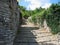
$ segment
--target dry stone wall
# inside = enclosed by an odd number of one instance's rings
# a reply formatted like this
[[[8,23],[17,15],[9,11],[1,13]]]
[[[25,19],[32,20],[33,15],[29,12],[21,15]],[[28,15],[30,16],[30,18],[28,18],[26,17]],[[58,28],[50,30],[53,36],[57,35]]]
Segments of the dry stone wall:
[[[17,28],[19,24],[19,13],[18,9],[17,2],[16,0],[0,0],[0,45],[13,45],[13,40],[14,40],[17,29]]]

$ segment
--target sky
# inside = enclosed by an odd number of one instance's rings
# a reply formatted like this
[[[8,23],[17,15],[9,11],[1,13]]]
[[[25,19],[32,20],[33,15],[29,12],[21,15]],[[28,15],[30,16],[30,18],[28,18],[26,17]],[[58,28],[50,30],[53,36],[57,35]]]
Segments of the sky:
[[[27,10],[33,10],[37,8],[40,8],[41,7],[46,9],[50,7],[52,3],[56,3],[60,2],[60,0],[18,0],[19,4],[20,5],[26,7]]]

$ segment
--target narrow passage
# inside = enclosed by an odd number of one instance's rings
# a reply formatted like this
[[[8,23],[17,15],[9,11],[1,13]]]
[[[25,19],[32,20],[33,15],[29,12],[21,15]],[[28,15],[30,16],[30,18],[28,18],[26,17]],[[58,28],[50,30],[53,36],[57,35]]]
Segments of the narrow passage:
[[[50,32],[45,31],[45,29],[42,29],[42,30],[38,28],[39,27],[32,25],[34,24],[24,24],[26,25],[22,25],[14,41],[14,45],[57,45],[58,41],[57,43],[57,37],[52,35]]]

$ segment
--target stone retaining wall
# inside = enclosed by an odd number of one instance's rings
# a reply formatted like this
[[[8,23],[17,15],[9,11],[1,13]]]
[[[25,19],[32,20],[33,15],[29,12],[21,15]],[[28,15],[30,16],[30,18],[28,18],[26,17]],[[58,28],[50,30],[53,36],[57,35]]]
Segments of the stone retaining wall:
[[[0,0],[0,45],[13,45],[13,40],[14,40],[17,29],[19,22],[19,13],[18,9],[17,2],[16,0]]]

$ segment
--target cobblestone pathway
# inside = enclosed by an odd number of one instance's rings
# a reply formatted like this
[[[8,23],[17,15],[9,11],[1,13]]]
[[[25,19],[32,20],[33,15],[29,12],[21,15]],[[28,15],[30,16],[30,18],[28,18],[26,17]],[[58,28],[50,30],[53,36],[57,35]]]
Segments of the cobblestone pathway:
[[[37,27],[34,26],[30,24],[26,24],[28,25],[22,25],[17,36],[16,37],[14,41],[14,45],[58,45],[58,43],[57,36],[55,35],[53,35],[49,32],[44,29],[42,29],[42,30]]]

